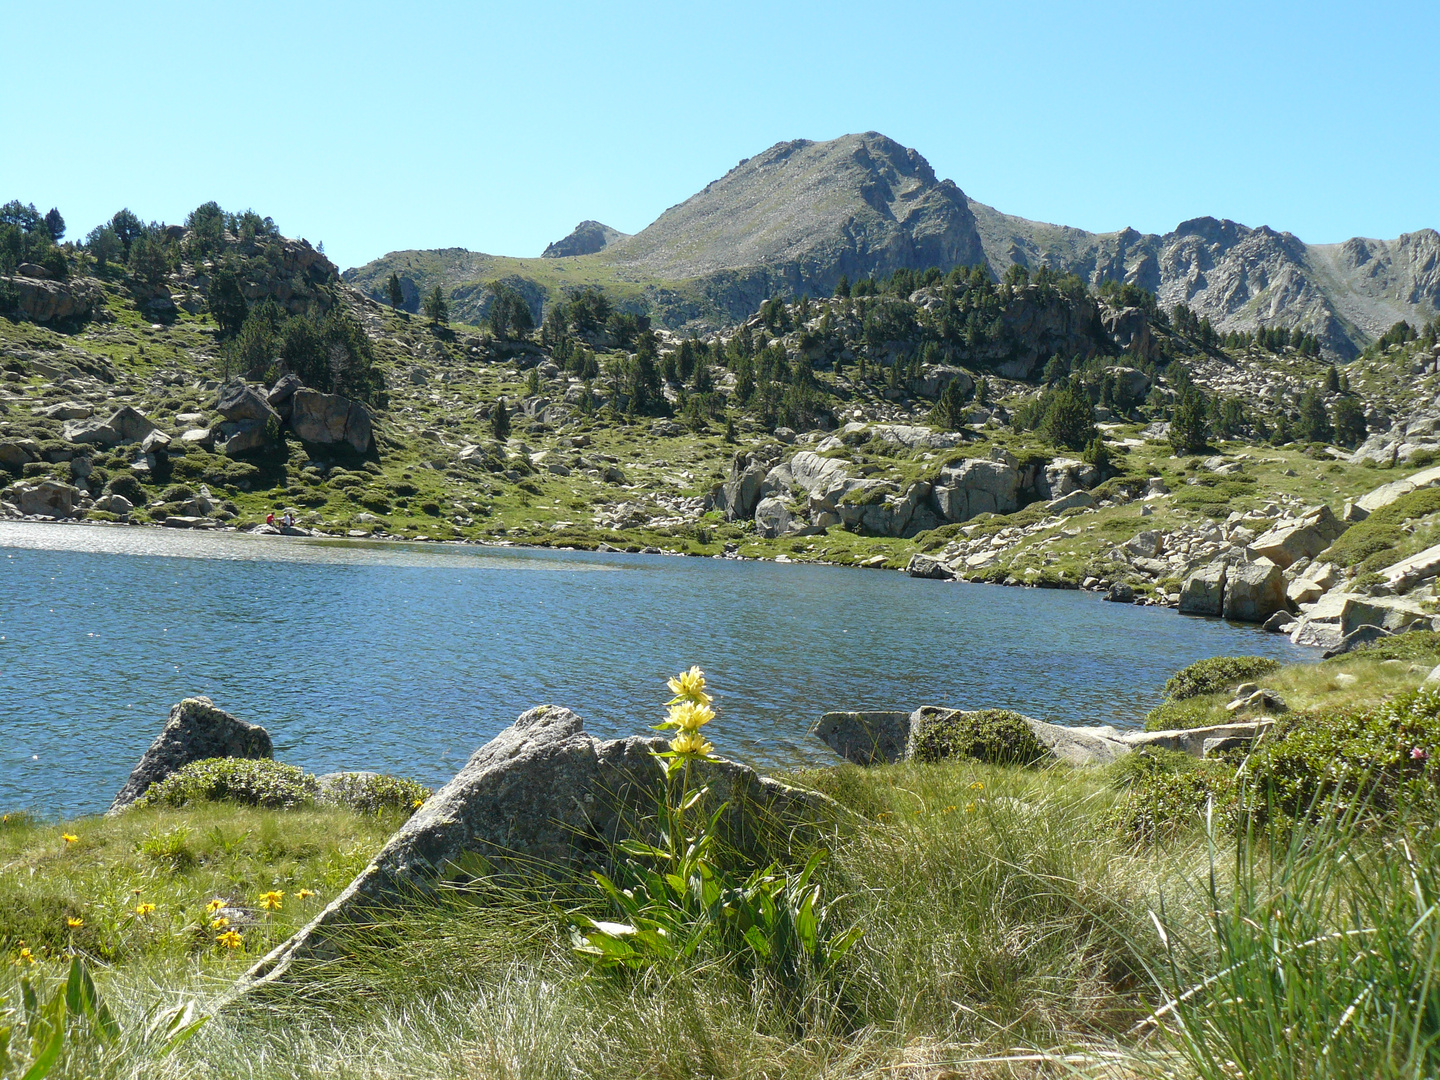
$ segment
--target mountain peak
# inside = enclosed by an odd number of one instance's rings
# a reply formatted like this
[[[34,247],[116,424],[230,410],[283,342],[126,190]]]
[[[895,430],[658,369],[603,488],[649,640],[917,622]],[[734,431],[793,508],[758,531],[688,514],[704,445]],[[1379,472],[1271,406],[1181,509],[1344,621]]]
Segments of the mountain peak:
[[[597,253],[618,240],[627,238],[629,234],[624,234],[600,222],[593,220],[581,221],[572,232],[562,239],[548,245],[542,254],[542,258],[570,257]]]

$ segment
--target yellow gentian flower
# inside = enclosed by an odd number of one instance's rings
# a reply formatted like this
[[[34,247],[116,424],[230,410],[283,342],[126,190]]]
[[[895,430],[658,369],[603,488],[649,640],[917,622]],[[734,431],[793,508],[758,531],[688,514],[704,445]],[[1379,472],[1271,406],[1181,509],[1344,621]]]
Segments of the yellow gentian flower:
[[[671,706],[664,727],[672,727],[687,732],[698,732],[699,728],[714,718],[714,711],[707,705],[686,701]]]
[[[670,704],[686,701],[701,705],[709,705],[713,699],[706,692],[706,684],[703,671],[697,666],[692,667],[667,681],[668,687],[675,696]]]
[[[678,754],[703,757],[709,755],[713,750],[713,745],[705,740],[697,731],[681,730],[669,743],[671,750]]]

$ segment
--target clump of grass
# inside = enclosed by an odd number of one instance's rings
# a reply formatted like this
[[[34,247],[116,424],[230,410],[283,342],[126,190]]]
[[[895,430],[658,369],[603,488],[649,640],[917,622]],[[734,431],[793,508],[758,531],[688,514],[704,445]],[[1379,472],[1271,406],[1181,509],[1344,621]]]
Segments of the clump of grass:
[[[1250,656],[1214,657],[1199,661],[1180,670],[1167,681],[1164,691],[1168,698],[1178,701],[1231,689],[1236,684],[1268,674],[1281,666],[1274,658]]]

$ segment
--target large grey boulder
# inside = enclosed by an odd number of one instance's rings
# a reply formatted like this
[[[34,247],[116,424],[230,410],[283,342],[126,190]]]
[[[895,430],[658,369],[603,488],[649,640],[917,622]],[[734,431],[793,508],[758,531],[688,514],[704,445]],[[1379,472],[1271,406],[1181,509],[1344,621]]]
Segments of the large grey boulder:
[[[911,713],[902,711],[832,711],[824,714],[809,730],[809,734],[819,739],[842,757],[856,764],[869,765],[898,762],[905,757],[909,741]]]
[[[937,510],[946,521],[959,522],[968,520],[982,513],[1008,514],[1018,509],[1020,478],[1014,459],[1002,453],[987,459],[973,458],[943,468],[933,487],[932,497]]]
[[[0,466],[15,470],[21,469],[25,464],[39,459],[41,452],[38,443],[31,438],[0,440]]]
[[[116,795],[109,812],[113,814],[124,810],[144,794],[150,787],[192,762],[219,757],[267,759],[274,755],[271,739],[263,727],[245,722],[218,708],[206,697],[186,698],[173,706],[164,727],[132,771],[125,784]]]
[[[955,572],[943,561],[927,554],[917,552],[912,555],[907,565],[906,570],[907,576],[940,580],[954,580]]]
[[[1286,583],[1280,568],[1266,559],[1261,559],[1228,569],[1223,596],[1223,613],[1225,618],[1238,621],[1262,623],[1277,611],[1286,607]]]
[[[156,426],[142,413],[126,404],[105,420],[92,419],[67,422],[63,430],[63,438],[68,442],[106,446],[115,446],[127,443],[140,442],[152,432],[156,430]]]
[[[755,510],[755,524],[757,534],[764,538],[775,538],[783,535],[790,530],[793,518],[784,500],[778,497],[768,497],[761,500]]]
[[[339,395],[322,393],[302,387],[292,395],[290,425],[297,436],[307,442],[325,445],[347,443],[358,453],[364,454],[370,450],[373,436],[373,425],[369,412],[364,405]]]
[[[58,518],[64,518],[72,515],[79,492],[75,487],[53,479],[45,479],[37,483],[19,482],[6,490],[6,498],[17,506],[22,514]]]
[[[279,415],[269,404],[266,393],[262,388],[250,385],[239,379],[223,384],[217,391],[216,408],[228,422],[239,423],[255,422],[263,426],[273,419],[278,425]]]
[[[1440,465],[1422,470],[1407,478],[1382,485],[1372,490],[1354,501],[1354,505],[1360,512],[1356,517],[1361,519],[1393,502],[1412,491],[1440,484]]]
[[[1299,519],[1285,519],[1252,542],[1247,549],[1251,557],[1268,559],[1283,570],[1302,558],[1314,558],[1322,552],[1349,527],[1335,517],[1326,505],[1309,508]]]
[[[1128,752],[1128,748],[1119,741],[1113,728],[1087,729],[1051,724],[1019,713],[1040,744],[1046,748],[1049,760],[1075,766],[1095,766],[1109,764]],[[935,706],[922,706],[910,715],[905,756],[906,760],[914,759],[917,739],[927,724],[943,723],[952,718],[964,717],[974,710],[953,710]]]
[[[1182,583],[1179,604],[1179,613],[1203,616],[1217,616],[1223,614],[1227,575],[1226,564],[1217,561],[1193,572]]]
[[[304,928],[261,960],[236,984],[231,997],[279,981],[297,958],[334,956],[334,935],[418,896],[432,892],[440,882],[483,878],[532,885],[548,877],[564,877],[604,864],[619,839],[647,833],[647,823],[663,790],[663,773],[652,753],[664,740],[640,737],[601,742],[583,731],[583,719],[566,708],[543,706],[529,710],[482,748],[394,834],[361,874]],[[719,760],[694,765],[691,783],[709,786],[712,805],[728,804],[722,822],[730,841],[742,845],[757,843],[761,833],[773,827],[813,825],[831,810],[827,799],[762,777],[743,765]]]

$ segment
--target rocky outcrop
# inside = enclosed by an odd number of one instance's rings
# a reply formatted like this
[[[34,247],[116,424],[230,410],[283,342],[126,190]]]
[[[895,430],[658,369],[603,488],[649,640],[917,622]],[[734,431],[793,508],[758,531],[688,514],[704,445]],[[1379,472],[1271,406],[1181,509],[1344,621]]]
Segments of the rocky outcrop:
[[[359,454],[369,453],[373,442],[373,422],[367,408],[362,404],[336,394],[324,394],[305,387],[294,392],[291,398],[291,428],[300,439],[307,442],[325,445],[345,443]]]
[[[144,414],[126,404],[105,420],[79,420],[66,423],[63,432],[64,439],[69,443],[92,444],[109,447],[142,441],[157,428]]]
[[[1014,458],[998,449],[988,458],[967,459],[942,469],[933,487],[932,498],[940,514],[947,522],[962,522],[984,513],[1010,514],[1019,508],[1020,478]]]
[[[1227,567],[1223,561],[1216,561],[1191,573],[1182,583],[1179,602],[1180,614],[1203,616],[1218,616],[1223,613],[1227,576]]]
[[[48,280],[24,275],[0,275],[0,298],[9,295],[13,314],[24,320],[39,323],[63,323],[88,319],[103,296],[102,283],[92,278],[73,278],[63,281]]]
[[[1226,575],[1223,593],[1223,614],[1225,618],[1244,622],[1263,623],[1274,613],[1286,607],[1286,583],[1280,568],[1267,559],[1261,559],[1231,567]]]
[[[310,923],[256,964],[236,986],[235,995],[281,980],[296,958],[330,956],[334,936],[381,911],[430,892],[443,880],[519,880],[532,885],[546,876],[565,877],[605,863],[618,840],[644,834],[663,787],[662,770],[651,752],[664,745],[661,740],[639,737],[602,742],[585,733],[580,716],[564,708],[545,706],[529,710],[472,756],[465,766],[397,831],[361,874]],[[774,825],[804,826],[825,812],[826,800],[760,776],[745,766],[719,760],[693,766],[692,781],[709,787],[713,805],[727,804],[721,821],[731,841],[743,846],[756,841],[758,831]]]
[[[564,238],[548,245],[542,254],[541,258],[559,258],[593,254],[602,250],[612,243],[628,238],[629,234],[621,233],[597,221],[587,220],[582,222]]]
[[[273,754],[271,738],[263,727],[245,722],[216,707],[208,697],[186,698],[173,706],[163,730],[146,751],[113,801],[109,813],[114,814],[133,804],[153,785],[192,762],[219,757],[255,759],[271,758]]]
[[[19,482],[5,489],[2,496],[17,507],[22,515],[55,518],[67,518],[73,514],[80,493],[75,487],[53,479],[46,479],[35,483]]]
[[[1347,523],[1338,520],[1326,505],[1308,508],[1299,519],[1286,519],[1279,522],[1271,529],[1254,540],[1247,549],[1252,557],[1268,559],[1283,570],[1301,558],[1314,558],[1331,545],[1348,527]]]

